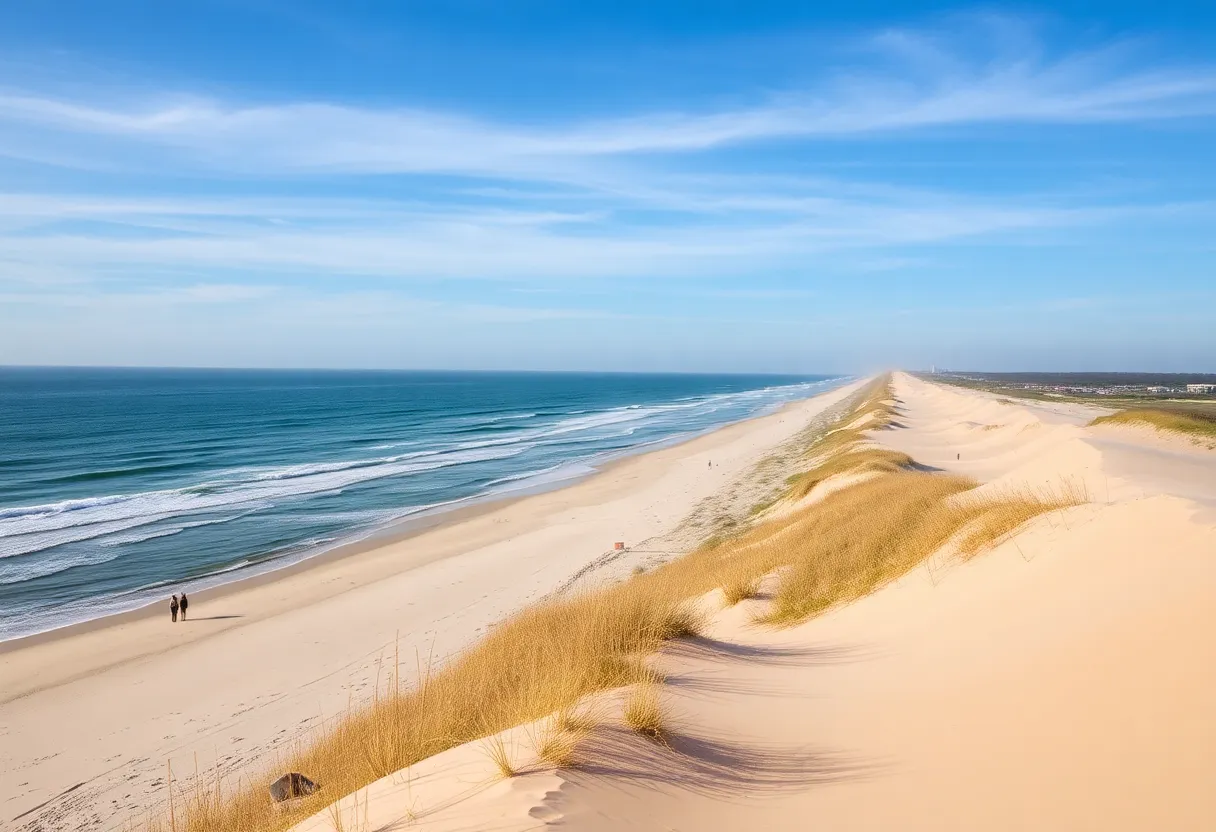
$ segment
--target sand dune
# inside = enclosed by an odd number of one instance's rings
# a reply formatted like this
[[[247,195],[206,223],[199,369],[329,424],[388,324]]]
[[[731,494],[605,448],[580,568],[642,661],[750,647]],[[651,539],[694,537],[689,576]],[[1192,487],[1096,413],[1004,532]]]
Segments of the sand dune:
[[[714,613],[704,636],[675,644],[655,659],[667,675],[663,696],[675,719],[668,745],[655,744],[620,727],[618,693],[600,702],[607,715],[583,745],[584,765],[555,772],[536,763],[529,743],[539,726],[516,729],[506,739],[526,773],[502,781],[482,746],[461,746],[383,780],[296,828],[310,832],[333,828],[334,812],[345,812],[346,828],[526,830],[553,824],[576,830],[1030,829],[1211,830],[1216,807],[1216,574],[1216,453],[1150,436],[1085,427],[1095,413],[1078,406],[999,402],[996,397],[940,386],[896,374],[896,424],[871,436],[929,466],[972,476],[992,488],[1040,488],[1071,479],[1088,490],[1088,503],[1040,517],[993,550],[963,564],[940,556],[864,599],[787,630],[752,624],[768,603],[763,597],[725,608],[718,590],[701,600]]]

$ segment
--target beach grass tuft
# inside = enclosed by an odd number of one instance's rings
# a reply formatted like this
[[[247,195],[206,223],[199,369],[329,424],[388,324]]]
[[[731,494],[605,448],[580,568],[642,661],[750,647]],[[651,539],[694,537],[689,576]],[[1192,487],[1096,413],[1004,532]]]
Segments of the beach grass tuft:
[[[567,707],[560,710],[554,715],[552,725],[554,730],[561,733],[580,735],[590,732],[596,726],[596,720],[592,713],[572,707]]]
[[[520,771],[513,762],[511,753],[502,734],[496,734],[481,741],[486,753],[502,779],[508,779],[517,775]]]
[[[733,606],[743,601],[757,596],[760,588],[760,579],[756,576],[747,576],[741,575],[732,578],[723,584],[722,591],[728,605]]]
[[[623,715],[626,725],[636,733],[652,741],[665,744],[668,731],[668,715],[661,701],[658,686],[653,684],[640,684],[633,688],[625,705]]]
[[[591,725],[562,718],[559,714],[543,724],[536,746],[537,757],[546,764],[558,769],[571,769],[577,767],[580,761],[578,751],[580,742],[591,729]]]

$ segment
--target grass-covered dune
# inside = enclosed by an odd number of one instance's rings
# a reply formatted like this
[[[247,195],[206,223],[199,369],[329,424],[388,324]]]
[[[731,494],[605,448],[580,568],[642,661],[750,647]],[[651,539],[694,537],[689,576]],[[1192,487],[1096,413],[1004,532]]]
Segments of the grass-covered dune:
[[[1160,431],[1184,435],[1203,443],[1216,444],[1216,415],[1211,416],[1202,413],[1148,408],[1132,408],[1094,419],[1090,424],[1095,425],[1103,424],[1147,426]]]
[[[669,640],[696,634],[699,623],[692,600],[720,588],[729,604],[754,595],[763,576],[778,575],[778,589],[763,622],[773,626],[788,626],[863,596],[900,576],[945,546],[962,557],[972,556],[1036,515],[1080,502],[1080,495],[1021,493],[978,496],[970,479],[915,469],[912,459],[883,448],[869,439],[899,415],[886,377],[860,391],[839,426],[812,441],[804,452],[805,471],[791,478],[786,492],[773,507],[785,510],[759,513],[750,526],[653,570],[608,587],[544,602],[507,619],[453,660],[424,672],[416,685],[388,679],[373,702],[349,710],[283,763],[280,770],[300,771],[323,785],[321,792],[284,811],[271,804],[264,786],[270,777],[234,784],[196,782],[184,793],[173,793],[171,811],[138,825],[145,832],[280,832],[343,796],[439,752],[555,713],[557,726],[581,698],[598,691],[637,685],[629,723],[639,732],[656,735],[662,728],[643,705],[659,679],[642,660]],[[569,742],[556,735],[546,741],[552,766],[568,766],[575,760]],[[817,490],[832,477],[844,487]]]

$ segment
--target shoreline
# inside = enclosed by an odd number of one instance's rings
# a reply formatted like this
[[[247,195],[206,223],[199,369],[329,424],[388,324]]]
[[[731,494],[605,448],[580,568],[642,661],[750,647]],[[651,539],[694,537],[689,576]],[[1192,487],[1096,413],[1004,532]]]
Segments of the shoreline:
[[[783,404],[777,410],[645,446],[634,452],[627,450],[585,474],[495,496],[474,497],[470,504],[402,519],[358,539],[332,547],[284,565],[191,593],[192,609],[197,616],[201,608],[252,591],[267,588],[366,556],[373,556],[432,532],[453,532],[469,522],[480,520],[534,498],[566,493],[610,475],[621,467],[722,433],[781,416],[820,397],[859,384],[858,379],[844,381],[815,395]],[[5,662],[29,650],[42,649],[88,636],[98,637],[164,617],[164,598],[137,608],[104,615],[45,631],[0,641],[0,681]],[[15,695],[0,687],[0,705],[79,678],[159,651],[124,656],[110,663],[97,663],[74,674],[62,675],[49,685],[30,685]],[[417,559],[390,574],[402,574],[442,559],[442,557]],[[202,639],[244,625],[232,623],[198,635]],[[167,650],[182,646],[180,641],[162,648]],[[190,621],[212,620],[205,617]]]
[[[854,380],[764,415],[729,424],[678,444],[619,459],[566,487],[446,513],[438,523],[387,543],[381,537],[343,551],[193,597],[190,620],[176,625],[146,609],[118,622],[104,618],[71,631],[61,629],[0,653],[0,722],[6,730],[0,749],[0,817],[20,832],[49,828],[122,829],[125,822],[163,800],[166,762],[176,771],[211,772],[229,781],[261,772],[335,715],[373,697],[395,662],[401,682],[408,685],[428,666],[458,653],[508,616],[578,581],[592,584],[627,577],[635,566],[649,567],[696,544],[727,511],[743,517],[759,496],[755,467],[808,427],[826,418],[866,380]],[[613,542],[626,541],[627,551],[617,553]]]
[[[271,584],[278,580],[305,573],[310,570],[382,547],[403,542],[448,523],[460,523],[532,495],[528,494],[485,500],[475,505],[462,506],[428,516],[430,523],[419,522],[423,518],[410,518],[373,531],[365,537],[336,545],[277,567],[247,575],[190,593],[191,600],[199,603],[212,602],[243,590]],[[131,622],[163,617],[165,599],[159,599],[130,610],[115,612],[35,633],[0,640],[0,655]],[[590,474],[585,477],[562,482],[555,490],[594,475]]]
[[[242,589],[258,587],[343,559],[404,542],[434,529],[467,521],[525,499],[570,488],[604,474],[626,461],[690,442],[728,428],[773,416],[856,381],[848,376],[819,382],[828,386],[810,396],[783,404],[773,411],[617,451],[599,462],[572,460],[565,464],[586,464],[590,471],[553,481],[498,492],[470,495],[448,508],[438,504],[379,527],[352,534],[353,539],[290,556],[269,559],[232,571],[234,578],[190,592],[191,600],[198,603],[213,602]],[[162,616],[163,597],[131,609],[107,613],[42,631],[0,639],[0,656],[27,648],[111,627]],[[224,574],[222,570],[179,582],[179,586],[208,580]],[[257,568],[283,560],[282,565]],[[164,591],[173,594],[167,584]]]

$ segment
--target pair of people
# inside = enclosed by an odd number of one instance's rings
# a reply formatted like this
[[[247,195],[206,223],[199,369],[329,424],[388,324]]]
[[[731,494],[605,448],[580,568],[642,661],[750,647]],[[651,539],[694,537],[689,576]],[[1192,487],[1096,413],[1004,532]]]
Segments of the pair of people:
[[[188,599],[184,591],[180,596],[180,602],[177,594],[173,595],[170,605],[171,619],[175,623],[178,619],[179,610],[183,621],[186,620],[188,603]]]

